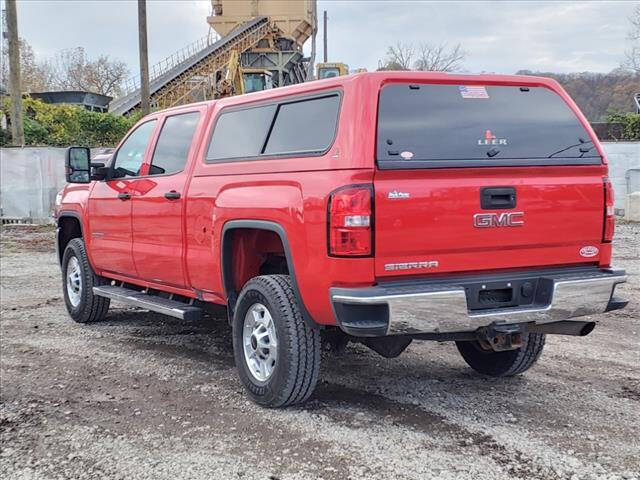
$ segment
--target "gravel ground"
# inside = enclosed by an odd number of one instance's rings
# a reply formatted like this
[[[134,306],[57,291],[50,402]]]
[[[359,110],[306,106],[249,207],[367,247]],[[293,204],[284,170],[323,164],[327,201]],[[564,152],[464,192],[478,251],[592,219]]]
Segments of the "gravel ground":
[[[430,479],[640,479],[640,224],[618,224],[614,264],[627,269],[630,281],[618,293],[634,300],[626,310],[591,318],[602,323],[586,338],[550,336],[540,362],[525,375],[508,379],[491,379],[474,374],[463,362],[454,345],[415,341],[400,358],[387,360],[356,344],[340,356],[326,355],[317,391],[305,406],[277,411],[261,409],[248,401],[234,371],[229,328],[224,321],[208,318],[197,324],[186,324],[157,314],[113,305],[105,322],[89,325],[74,324],[66,314],[61,296],[60,273],[53,251],[53,231],[48,228],[10,227],[2,230],[1,281],[1,314],[0,471],[6,479],[179,479]]]

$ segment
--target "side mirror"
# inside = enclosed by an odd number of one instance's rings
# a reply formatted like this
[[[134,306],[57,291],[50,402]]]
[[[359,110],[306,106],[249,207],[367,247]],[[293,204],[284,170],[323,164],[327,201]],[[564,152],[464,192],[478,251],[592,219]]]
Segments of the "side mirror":
[[[91,180],[105,180],[110,172],[110,168],[103,163],[95,162],[91,162],[92,172],[91,176]]]
[[[90,149],[85,147],[70,147],[67,149],[66,160],[66,181],[69,183],[89,183],[91,180],[91,172]]]

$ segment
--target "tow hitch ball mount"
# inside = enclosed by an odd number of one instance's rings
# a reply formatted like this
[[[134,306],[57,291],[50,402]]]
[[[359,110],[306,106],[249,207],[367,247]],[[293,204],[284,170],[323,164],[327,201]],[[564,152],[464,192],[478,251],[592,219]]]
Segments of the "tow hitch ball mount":
[[[490,325],[490,326],[479,328],[476,332],[477,339],[483,349],[497,351],[504,351],[513,350],[521,347],[523,342],[523,333],[519,325]]]

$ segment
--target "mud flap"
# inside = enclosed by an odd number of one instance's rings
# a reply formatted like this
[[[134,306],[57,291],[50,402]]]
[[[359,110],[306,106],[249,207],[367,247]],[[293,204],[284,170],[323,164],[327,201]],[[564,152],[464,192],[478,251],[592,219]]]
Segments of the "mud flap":
[[[387,336],[385,337],[372,337],[362,340],[362,343],[380,355],[386,358],[396,358],[411,344],[412,340],[410,337],[400,336]]]

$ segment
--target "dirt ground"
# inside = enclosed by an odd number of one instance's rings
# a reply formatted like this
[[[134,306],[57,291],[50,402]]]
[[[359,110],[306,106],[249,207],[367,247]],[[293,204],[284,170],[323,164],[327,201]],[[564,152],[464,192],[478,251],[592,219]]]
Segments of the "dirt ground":
[[[476,375],[466,366],[453,345],[415,341],[401,357],[389,361],[356,344],[341,356],[325,355],[317,391],[305,406],[276,411],[262,409],[247,400],[234,370],[229,328],[224,320],[208,318],[197,324],[186,324],[157,314],[113,305],[105,322],[88,325],[74,324],[67,315],[61,295],[60,271],[53,253],[53,231],[49,228],[10,227],[2,229],[1,284],[0,474],[3,479],[250,479],[273,480],[302,479],[567,479],[640,479],[640,224],[618,224],[614,264],[627,269],[630,281],[617,294],[633,299],[628,309],[592,318],[601,323],[589,337],[549,336],[540,362],[523,376],[497,380]]]

